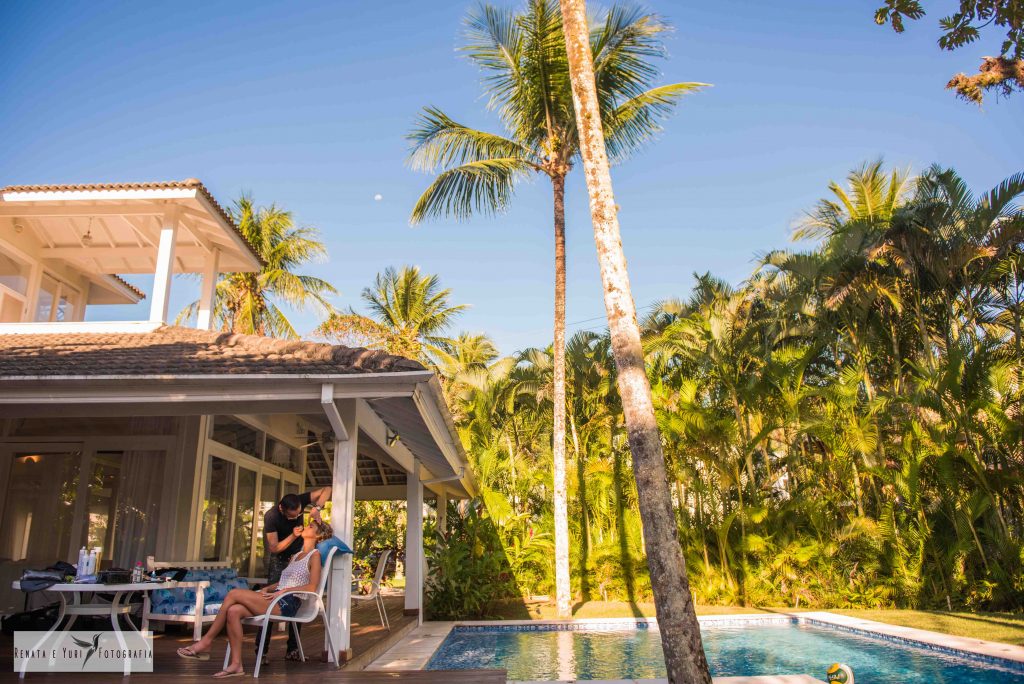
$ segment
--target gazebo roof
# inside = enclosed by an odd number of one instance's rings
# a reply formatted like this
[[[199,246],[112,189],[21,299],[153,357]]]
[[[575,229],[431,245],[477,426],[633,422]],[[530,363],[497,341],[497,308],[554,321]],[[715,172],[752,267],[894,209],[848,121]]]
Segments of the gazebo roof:
[[[93,274],[154,273],[161,223],[165,214],[175,211],[184,230],[179,230],[175,244],[175,272],[202,272],[208,254],[215,249],[219,251],[221,271],[248,272],[259,270],[263,263],[257,251],[201,181],[192,178],[179,181],[131,183],[16,185],[0,188],[0,216],[12,217],[16,224],[32,231],[43,246],[43,258],[66,261],[84,272]]]

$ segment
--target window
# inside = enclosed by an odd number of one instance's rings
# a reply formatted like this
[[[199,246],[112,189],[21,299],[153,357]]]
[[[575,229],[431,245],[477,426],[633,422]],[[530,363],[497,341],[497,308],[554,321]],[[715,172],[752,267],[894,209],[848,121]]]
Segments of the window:
[[[6,499],[0,531],[0,557],[50,564],[56,559],[63,559],[68,556],[79,476],[80,452],[72,451],[61,453],[40,453],[27,451],[14,453],[11,462]]]
[[[264,514],[277,505],[281,497],[280,488],[280,478],[264,473],[261,480],[257,524],[258,534],[256,544],[256,573],[265,572],[266,564],[266,559],[264,541]]]
[[[89,547],[101,547],[103,559],[111,561],[115,567],[129,568],[156,552],[157,522],[159,518],[159,502],[161,497],[164,451],[97,452],[92,462],[92,475],[88,483],[87,517],[88,523],[84,531]]]
[[[41,322],[57,322],[74,320],[80,299],[79,292],[67,284],[56,279],[45,273],[41,279],[40,288],[37,300],[35,320]]]
[[[31,269],[29,264],[14,256],[8,253],[0,253],[0,285],[6,288],[12,292],[23,296],[27,294],[29,277]]]
[[[248,574],[251,555],[256,487],[256,472],[252,470],[239,466],[235,508],[234,530],[231,559],[233,567],[242,574]]]
[[[31,268],[29,264],[8,253],[0,253],[0,323],[21,322],[25,307],[28,284]]]
[[[300,454],[299,450],[294,448],[283,442],[268,436],[266,437],[265,460],[273,465],[297,472],[301,470]]]
[[[214,416],[211,438],[220,443],[256,458],[261,458],[263,443],[263,433],[232,416]]]
[[[220,560],[225,556],[232,514],[231,507],[234,469],[234,465],[228,461],[211,455],[209,456],[208,471],[202,514],[202,524],[200,540],[201,548],[201,556],[204,561],[213,561]]]

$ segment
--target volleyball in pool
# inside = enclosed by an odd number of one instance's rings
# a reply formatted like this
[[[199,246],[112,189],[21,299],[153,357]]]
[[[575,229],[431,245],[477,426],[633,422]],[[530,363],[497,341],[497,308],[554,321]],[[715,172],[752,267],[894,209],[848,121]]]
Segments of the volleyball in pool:
[[[841,663],[834,663],[827,669],[827,681],[839,684],[854,684],[854,675],[850,667]]]

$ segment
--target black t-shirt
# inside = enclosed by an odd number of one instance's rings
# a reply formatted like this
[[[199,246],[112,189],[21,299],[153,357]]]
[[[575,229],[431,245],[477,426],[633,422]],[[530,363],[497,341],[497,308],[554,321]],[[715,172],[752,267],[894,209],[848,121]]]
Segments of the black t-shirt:
[[[291,534],[295,527],[302,524],[302,513],[295,520],[290,520],[280,511],[280,507],[276,505],[264,514],[264,535],[276,531],[279,542],[285,539]],[[298,536],[285,550],[276,555],[284,559],[289,559],[295,554],[302,550],[303,540]],[[312,492],[306,492],[299,495],[303,511],[312,501],[311,496]]]

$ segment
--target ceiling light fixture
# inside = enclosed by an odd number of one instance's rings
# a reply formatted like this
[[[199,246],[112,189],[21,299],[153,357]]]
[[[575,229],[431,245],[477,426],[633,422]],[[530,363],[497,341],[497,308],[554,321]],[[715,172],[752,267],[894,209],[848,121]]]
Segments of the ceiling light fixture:
[[[82,236],[81,241],[84,246],[86,247],[90,247],[93,241],[93,237],[91,234],[91,228],[93,220],[93,217],[89,217],[89,222],[86,233]]]

